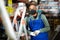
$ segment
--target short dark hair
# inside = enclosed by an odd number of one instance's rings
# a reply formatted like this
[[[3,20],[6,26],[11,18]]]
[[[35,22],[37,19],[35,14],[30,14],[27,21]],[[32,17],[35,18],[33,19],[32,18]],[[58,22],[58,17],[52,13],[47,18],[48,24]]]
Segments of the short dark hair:
[[[30,5],[35,5],[36,7],[37,3],[34,1],[30,1],[29,4]],[[34,2],[34,4],[32,3]]]

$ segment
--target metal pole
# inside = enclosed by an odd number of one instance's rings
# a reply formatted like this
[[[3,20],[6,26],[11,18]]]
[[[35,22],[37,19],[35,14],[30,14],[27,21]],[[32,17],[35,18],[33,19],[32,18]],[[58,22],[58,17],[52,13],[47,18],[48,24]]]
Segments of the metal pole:
[[[1,14],[2,21],[4,25],[6,32],[9,38],[13,40],[17,40],[16,37],[15,33],[11,24],[11,21],[10,20],[7,12],[4,4],[4,0],[0,0],[0,4]]]

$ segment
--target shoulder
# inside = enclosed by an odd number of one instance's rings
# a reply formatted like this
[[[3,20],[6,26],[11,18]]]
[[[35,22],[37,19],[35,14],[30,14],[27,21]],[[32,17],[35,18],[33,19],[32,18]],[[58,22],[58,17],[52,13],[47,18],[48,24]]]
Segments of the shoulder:
[[[45,15],[43,14],[42,13],[41,18],[43,21],[47,21],[47,19]]]
[[[41,14],[41,18],[45,18],[47,17],[43,14]]]
[[[41,16],[46,16],[43,14],[41,14]]]

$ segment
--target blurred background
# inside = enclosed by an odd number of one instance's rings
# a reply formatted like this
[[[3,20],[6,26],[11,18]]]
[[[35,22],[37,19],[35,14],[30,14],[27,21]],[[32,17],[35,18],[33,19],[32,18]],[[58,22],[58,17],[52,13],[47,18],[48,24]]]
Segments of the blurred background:
[[[14,15],[14,11],[15,11],[17,7],[17,3],[22,2],[26,3],[27,8],[29,6],[27,5],[31,2],[29,1],[35,1],[38,9],[42,10],[46,13],[43,13],[47,18],[50,25],[51,30],[49,32],[49,40],[60,40],[60,0],[4,0],[5,2],[6,8],[10,17],[11,20],[13,20]],[[5,32],[4,27],[2,23],[1,16],[0,19],[0,40],[6,40],[7,38],[7,36]]]

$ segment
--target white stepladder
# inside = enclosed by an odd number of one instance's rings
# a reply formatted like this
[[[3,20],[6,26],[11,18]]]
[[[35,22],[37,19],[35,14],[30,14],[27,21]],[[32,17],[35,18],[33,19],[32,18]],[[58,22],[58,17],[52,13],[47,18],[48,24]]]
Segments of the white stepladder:
[[[18,30],[17,23],[15,28],[16,28],[16,30],[18,33],[17,38],[20,39],[20,37],[22,33],[22,31],[24,31],[26,36],[26,40],[28,40],[28,37],[27,37],[27,30],[26,30],[26,25],[22,25],[22,20],[24,20],[25,14],[26,13],[26,7],[24,3],[18,3],[18,6],[15,12],[15,16],[14,16],[14,19],[16,19],[18,15],[20,16],[20,14],[21,12],[20,11],[23,11],[22,15],[21,22],[20,22],[19,30]],[[13,22],[14,25],[14,22]],[[23,27],[23,26],[25,26]],[[23,30],[22,29],[23,29]]]
[[[26,6],[23,7],[24,10],[23,10],[24,12],[23,11],[22,18],[21,18],[21,23],[20,23],[19,31],[18,31],[18,35],[16,35],[16,33],[15,33],[14,28],[12,26],[10,19],[9,19],[8,13],[7,13],[6,8],[5,9],[4,0],[0,0],[0,10],[1,10],[1,17],[6,31],[6,33],[8,35],[9,39],[11,39],[11,40],[20,40],[20,37],[22,32],[22,21],[24,19],[25,16],[25,12],[26,12]],[[25,27],[26,25],[24,25],[24,31],[26,36],[26,40],[28,40],[28,38],[27,38],[27,31],[26,31],[26,27]],[[17,28],[17,27],[16,27]],[[17,30],[18,30],[18,29]]]

